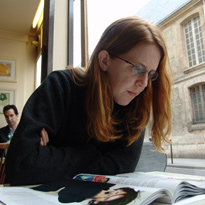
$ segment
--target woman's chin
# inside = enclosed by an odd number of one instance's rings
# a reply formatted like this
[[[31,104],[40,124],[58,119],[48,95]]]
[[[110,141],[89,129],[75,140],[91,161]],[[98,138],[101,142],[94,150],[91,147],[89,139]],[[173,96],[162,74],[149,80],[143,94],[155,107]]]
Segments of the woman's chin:
[[[116,101],[114,102],[121,106],[125,106],[129,105],[131,101],[126,101],[128,100],[124,101]]]

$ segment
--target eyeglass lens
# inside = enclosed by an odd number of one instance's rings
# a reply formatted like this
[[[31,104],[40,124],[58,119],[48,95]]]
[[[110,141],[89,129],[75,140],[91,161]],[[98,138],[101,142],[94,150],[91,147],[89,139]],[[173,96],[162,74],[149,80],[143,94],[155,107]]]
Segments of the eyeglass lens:
[[[127,63],[132,65],[133,67],[132,71],[133,71],[134,74],[143,75],[148,71],[143,67],[143,66],[139,64],[135,65],[128,61],[112,53],[108,53],[111,55],[126,62]],[[158,73],[154,71],[151,71],[149,72],[148,73],[149,80],[150,78],[153,82],[154,81],[158,78]]]
[[[133,70],[132,68],[133,72],[134,73],[139,75],[143,75],[147,72],[145,68],[141,65],[134,65]],[[154,71],[150,71],[148,74],[149,79],[151,79],[153,81],[157,79],[158,77],[158,73]]]

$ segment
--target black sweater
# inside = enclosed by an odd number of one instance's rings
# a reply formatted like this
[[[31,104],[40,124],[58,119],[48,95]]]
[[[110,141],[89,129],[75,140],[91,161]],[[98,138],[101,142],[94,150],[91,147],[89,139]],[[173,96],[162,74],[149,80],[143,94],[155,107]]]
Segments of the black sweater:
[[[71,177],[79,173],[109,174],[110,175],[134,171],[140,155],[144,136],[143,132],[139,139],[129,147],[126,146],[126,141],[122,140],[117,140],[114,142],[102,143],[92,139],[89,143],[86,143],[89,137],[86,128],[85,97],[86,91],[86,87],[77,86],[74,82],[69,71],[65,70],[52,72],[42,84],[31,96],[27,102],[22,113],[22,117],[13,137],[7,154],[6,167],[6,178],[5,182],[14,185],[38,184],[52,181],[62,176]],[[50,143],[46,146],[40,146],[40,132],[44,127],[48,133]]]
[[[8,142],[9,139],[8,134],[10,133],[10,129],[8,125],[6,126],[1,128],[0,131],[0,143]]]
[[[6,126],[1,128],[0,131],[0,143],[4,143],[9,141],[8,133],[9,134],[10,133],[10,129],[8,125]],[[1,150],[0,148],[0,158],[2,156],[3,152],[2,148]]]

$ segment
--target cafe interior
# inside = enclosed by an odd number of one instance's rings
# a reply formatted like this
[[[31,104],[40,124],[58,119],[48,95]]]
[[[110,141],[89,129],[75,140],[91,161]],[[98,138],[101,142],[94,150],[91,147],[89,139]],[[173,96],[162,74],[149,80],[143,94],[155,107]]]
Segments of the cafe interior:
[[[11,62],[13,74],[12,79],[0,79],[0,90],[9,92],[12,98],[10,104],[15,104],[18,108],[20,116],[24,105],[24,104],[32,93],[40,84],[44,80],[48,74],[54,70],[64,69],[68,65],[73,65],[73,46],[74,11],[78,10],[79,16],[80,21],[78,23],[80,29],[79,40],[81,43],[78,54],[80,58],[81,66],[86,66],[88,59],[87,32],[87,4],[86,0],[77,1],[73,0],[66,1],[44,0],[20,0],[16,1],[12,0],[0,0],[0,15],[0,28],[0,58],[2,61]],[[0,113],[0,121],[1,127],[6,126],[6,122],[3,113]]]

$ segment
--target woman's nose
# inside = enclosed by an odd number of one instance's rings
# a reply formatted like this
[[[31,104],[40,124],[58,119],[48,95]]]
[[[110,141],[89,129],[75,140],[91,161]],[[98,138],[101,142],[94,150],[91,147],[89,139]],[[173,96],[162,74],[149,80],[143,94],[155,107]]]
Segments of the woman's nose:
[[[138,79],[136,81],[136,85],[143,87],[147,87],[149,78],[148,76],[148,72],[146,72],[146,73],[142,75],[138,75]]]

